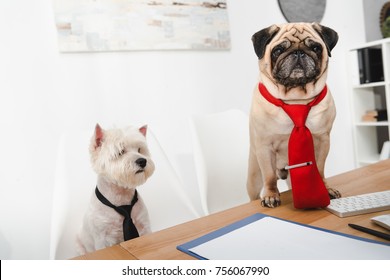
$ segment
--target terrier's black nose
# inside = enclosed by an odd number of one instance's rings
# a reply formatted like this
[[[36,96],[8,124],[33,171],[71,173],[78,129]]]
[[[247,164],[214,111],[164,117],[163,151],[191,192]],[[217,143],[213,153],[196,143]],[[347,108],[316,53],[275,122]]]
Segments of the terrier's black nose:
[[[144,168],[146,166],[147,162],[148,161],[144,158],[140,158],[136,160],[135,163],[142,168]]]

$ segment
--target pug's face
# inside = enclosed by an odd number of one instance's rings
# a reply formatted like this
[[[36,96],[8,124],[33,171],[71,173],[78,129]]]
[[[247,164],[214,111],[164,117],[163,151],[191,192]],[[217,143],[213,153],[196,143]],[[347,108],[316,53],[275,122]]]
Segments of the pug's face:
[[[325,83],[328,63],[328,59],[331,55],[331,51],[336,44],[338,39],[338,35],[334,30],[316,23],[290,23],[281,25],[273,25],[254,34],[252,38],[255,51],[258,56],[262,81],[267,87],[271,87],[270,93],[274,92],[276,96],[284,99],[297,98],[304,98],[303,95],[314,95],[323,89]]]

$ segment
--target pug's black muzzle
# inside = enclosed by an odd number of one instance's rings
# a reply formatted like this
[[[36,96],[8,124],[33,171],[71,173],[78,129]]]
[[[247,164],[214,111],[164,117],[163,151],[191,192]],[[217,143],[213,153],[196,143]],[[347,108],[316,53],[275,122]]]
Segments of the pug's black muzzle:
[[[276,81],[281,84],[288,88],[291,88],[300,86],[304,87],[308,83],[312,82],[316,80],[320,73],[320,65],[316,64],[316,59],[311,56],[302,50],[296,50],[281,58],[276,61],[275,66],[273,70],[273,75]]]

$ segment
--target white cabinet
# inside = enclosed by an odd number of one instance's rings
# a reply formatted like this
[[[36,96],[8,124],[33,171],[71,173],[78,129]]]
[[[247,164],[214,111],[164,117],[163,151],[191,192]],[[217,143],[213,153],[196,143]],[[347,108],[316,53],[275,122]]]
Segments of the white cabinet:
[[[390,38],[367,43],[356,48],[352,49],[348,52],[350,84],[350,103],[352,107],[352,116],[354,141],[355,163],[357,167],[373,163],[379,160],[380,153],[384,142],[389,140],[390,126],[389,117],[390,113],[388,110],[390,107]],[[380,116],[379,120],[372,117],[374,112],[379,112]]]

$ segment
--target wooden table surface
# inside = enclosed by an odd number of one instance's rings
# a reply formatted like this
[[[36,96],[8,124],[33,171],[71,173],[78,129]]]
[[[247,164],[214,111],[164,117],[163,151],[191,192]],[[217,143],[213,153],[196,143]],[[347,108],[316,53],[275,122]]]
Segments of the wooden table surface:
[[[254,201],[220,212],[163,230],[115,245],[111,247],[74,258],[75,259],[142,259],[146,260],[157,259],[194,259],[194,258],[176,249],[175,247],[242,219],[256,213],[261,213],[301,223],[362,237],[380,241],[386,240],[349,228],[348,223],[354,223],[381,231],[386,230],[370,222],[371,217],[383,214],[390,214],[390,210],[343,218],[337,216],[323,209],[305,210],[300,210],[293,208],[291,190],[281,194],[282,205],[276,208],[265,208],[261,206],[259,201]],[[386,160],[329,178],[327,183],[341,192],[342,196],[348,196],[386,190],[390,190],[390,160]],[[245,186],[242,191],[246,191]]]

